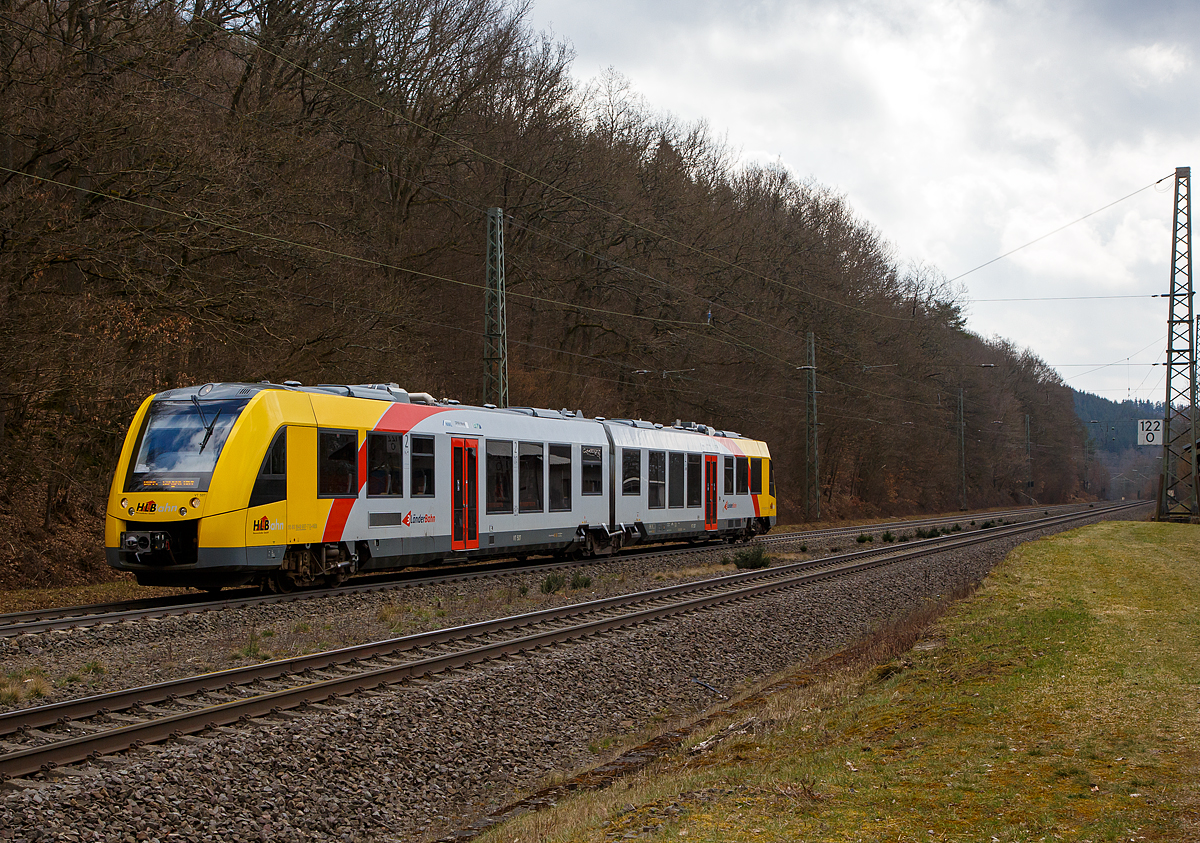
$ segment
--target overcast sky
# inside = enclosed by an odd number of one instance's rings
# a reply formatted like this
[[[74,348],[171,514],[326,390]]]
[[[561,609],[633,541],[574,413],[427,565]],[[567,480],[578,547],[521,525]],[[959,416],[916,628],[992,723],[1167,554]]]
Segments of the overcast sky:
[[[811,179],[844,194],[859,216],[893,244],[900,261],[930,264],[950,279],[1170,175],[1164,182],[960,280],[969,296],[968,326],[983,336],[999,335],[1032,349],[1073,387],[1116,400],[1132,397],[1163,401],[1165,367],[1145,365],[1165,360],[1167,300],[1138,298],[1003,302],[994,299],[1094,296],[1146,296],[1169,291],[1175,167],[1197,166],[1197,96],[1200,92],[1200,2],[1093,0],[986,2],[979,0],[805,0],[722,2],[715,0],[534,0],[530,22],[575,48],[574,75],[586,81],[612,66],[654,107],[687,122],[703,119],[748,161],[781,162],[800,180]]]

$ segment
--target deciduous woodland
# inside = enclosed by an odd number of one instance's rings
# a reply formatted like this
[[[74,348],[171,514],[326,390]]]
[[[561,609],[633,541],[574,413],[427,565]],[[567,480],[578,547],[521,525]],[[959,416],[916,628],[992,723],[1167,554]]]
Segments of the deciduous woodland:
[[[106,575],[99,549],[104,497],[125,427],[144,396],[170,386],[215,381],[387,382],[469,402],[482,402],[486,210],[504,208],[511,402],[616,417],[695,421],[764,438],[775,453],[783,522],[804,515],[807,333],[815,334],[822,518],[957,509],[962,495],[958,413],[963,395],[966,499],[969,506],[1065,501],[1083,493],[1083,438],[1068,387],[1034,354],[969,332],[956,294],[935,269],[908,264],[837,192],[776,167],[740,164],[737,151],[703,124],[686,125],[646,103],[615,70],[583,85],[571,77],[572,50],[527,25],[525,3],[482,0],[197,0],[193,3],[76,0],[0,0],[0,585],[50,584]]]

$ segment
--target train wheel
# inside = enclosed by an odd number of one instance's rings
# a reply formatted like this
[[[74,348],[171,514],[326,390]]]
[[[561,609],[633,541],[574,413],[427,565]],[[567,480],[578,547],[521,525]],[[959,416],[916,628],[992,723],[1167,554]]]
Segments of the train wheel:
[[[329,574],[324,579],[324,583],[327,588],[336,588],[342,585],[347,580],[344,574]]]
[[[270,590],[279,594],[286,594],[295,590],[296,584],[291,575],[283,571],[277,571],[271,577],[269,581]]]

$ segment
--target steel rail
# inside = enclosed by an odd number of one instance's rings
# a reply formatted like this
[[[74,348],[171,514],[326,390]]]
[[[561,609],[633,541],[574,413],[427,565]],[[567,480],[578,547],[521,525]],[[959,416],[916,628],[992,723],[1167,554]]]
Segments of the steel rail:
[[[30,708],[0,713],[0,737],[28,728],[60,725],[105,711],[118,711],[199,693],[226,690],[235,685],[286,677],[304,672],[394,653],[556,620],[627,605],[635,599],[650,601],[754,580],[786,576],[796,571],[826,567],[848,559],[890,553],[894,548],[880,546],[851,553],[800,561],[785,565],[666,586],[642,592],[553,607],[532,612],[327,651],[230,669]],[[924,545],[948,541],[939,537],[924,540]],[[923,546],[920,541],[908,547]]]
[[[900,547],[877,546],[849,553],[801,561],[773,567],[666,586],[630,595],[622,595],[543,609],[528,613],[321,652],[220,671],[36,707],[0,713],[0,737],[25,728],[40,728],[94,715],[102,710],[117,711],[204,692],[226,690],[232,685],[288,677],[308,671],[461,639],[560,619],[628,604],[635,599],[646,601],[761,579],[776,578],[796,572],[836,565],[846,560],[896,553]],[[933,547],[971,534],[952,534],[911,542],[904,549]]]
[[[635,558],[633,553],[617,556],[516,566],[504,562],[482,563],[424,575],[420,572],[392,573],[335,588],[299,591],[287,594],[256,594],[219,598],[189,594],[0,614],[0,638],[115,623],[149,617],[163,617],[255,605],[291,602],[322,597],[396,589],[491,576],[541,572],[558,568]],[[1058,505],[1053,507],[1029,507],[1006,511],[888,522],[763,536],[759,540],[769,544],[817,541],[856,534],[885,532],[893,528],[908,529],[962,522],[969,517],[1003,518],[1024,516],[1035,510],[1050,511],[1079,505]],[[707,549],[702,547],[669,547],[644,549],[638,556],[646,557],[691,553]]]
[[[698,596],[672,604],[655,606],[450,653],[333,678],[149,720],[100,733],[90,734],[0,755],[0,777],[19,776],[190,733],[391,684],[574,639],[582,638],[672,615],[688,613],[834,577],[840,577],[918,557],[1005,538],[1105,514],[1112,509],[1064,515],[955,537],[947,541],[928,540],[920,546],[867,551],[836,557],[841,561],[808,571],[798,571],[770,581]],[[457,634],[462,641],[480,634],[480,626],[514,621],[514,618],[436,632],[441,635]],[[640,604],[667,596],[660,592],[684,590],[689,584],[624,597],[628,601]],[[622,598],[610,598],[593,603],[615,603]],[[711,591],[714,581],[705,581]],[[796,567],[785,566],[774,573]],[[568,608],[579,610],[580,604]]]

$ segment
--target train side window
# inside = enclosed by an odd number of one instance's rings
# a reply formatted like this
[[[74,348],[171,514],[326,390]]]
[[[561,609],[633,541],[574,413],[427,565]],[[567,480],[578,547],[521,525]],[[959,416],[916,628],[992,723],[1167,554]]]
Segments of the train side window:
[[[286,425],[277,432],[268,449],[251,493],[249,506],[253,507],[286,500],[287,495],[286,484]]]
[[[418,436],[414,435],[410,437],[411,453],[411,497],[433,497],[435,493],[435,462],[434,441],[433,437]]]
[[[666,507],[666,453],[661,451],[650,451],[648,455],[648,507],[652,509],[661,509]]]
[[[752,458],[750,461],[750,493],[753,495],[762,495],[762,458]]]
[[[683,508],[685,498],[685,465],[684,454],[672,453],[669,456],[669,485],[668,489],[669,499],[669,507],[674,508]]]
[[[736,459],[736,494],[741,495],[749,494],[749,471],[748,458],[743,456],[738,456]]]
[[[513,509],[513,443],[509,441],[488,440],[486,446],[486,513],[511,513]]]
[[[603,490],[602,448],[600,446],[582,445],[581,450],[581,494],[585,496],[596,495],[601,495]]]
[[[641,495],[641,449],[622,448],[622,494],[626,496]]]
[[[549,511],[570,511],[572,507],[571,489],[572,477],[572,445],[549,444]]]
[[[318,497],[338,497],[357,496],[358,488],[357,468],[358,458],[357,431],[320,430],[318,438]]]
[[[687,507],[701,507],[703,480],[701,470],[702,459],[700,454],[687,454]]]
[[[770,460],[763,460],[768,472],[769,490],[770,497],[776,497],[776,491],[773,467],[770,463]]]
[[[544,508],[543,499],[543,482],[544,476],[543,447],[542,443],[529,443],[521,442],[519,446],[519,512],[542,512]]]
[[[727,456],[723,458],[724,486],[724,494],[733,496],[735,487],[734,461],[732,457]]]
[[[403,495],[403,434],[379,433],[369,433],[367,439],[368,461],[367,495],[371,497],[380,496],[397,497]]]

